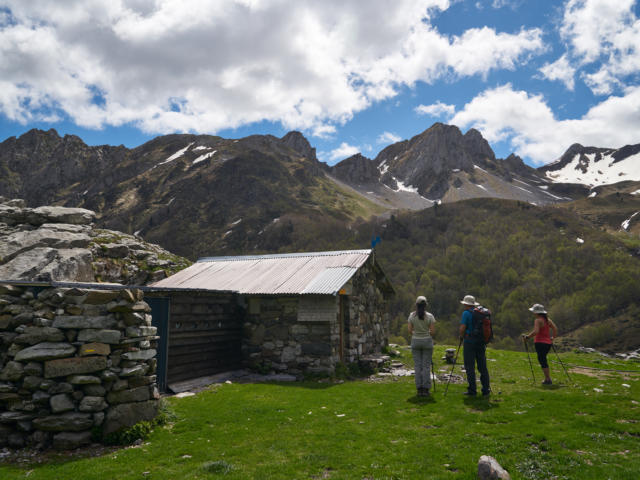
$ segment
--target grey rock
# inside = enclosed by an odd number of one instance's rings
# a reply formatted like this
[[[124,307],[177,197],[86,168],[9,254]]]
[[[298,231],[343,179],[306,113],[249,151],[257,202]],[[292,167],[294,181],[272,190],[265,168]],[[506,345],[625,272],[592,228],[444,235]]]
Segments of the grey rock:
[[[66,329],[109,329],[114,328],[117,324],[116,319],[112,316],[89,316],[75,315],[71,316],[64,315],[60,316],[55,316],[52,327]]]
[[[9,381],[18,381],[23,377],[24,373],[24,368],[22,364],[18,362],[14,361],[9,361],[0,372],[0,380]]]
[[[127,327],[126,332],[126,336],[129,337],[155,336],[157,332],[157,327],[139,326],[130,326],[132,327]]]
[[[26,327],[25,331],[14,339],[14,343],[33,345],[43,342],[62,342],[65,338],[63,332],[57,328],[49,327],[39,327],[33,326],[31,327]]]
[[[35,428],[46,431],[80,431],[89,429],[93,424],[93,420],[91,415],[87,413],[68,412],[58,415],[52,415],[34,419],[33,422]]]
[[[50,406],[53,413],[60,413],[68,411],[74,410],[75,406],[74,402],[68,394],[60,394],[50,397]]]
[[[91,223],[95,220],[96,215],[93,211],[81,208],[72,208],[53,206],[42,206],[33,209],[32,214],[29,218],[31,223],[35,225],[40,225],[44,223],[49,222],[58,224],[63,223],[75,225],[87,225]],[[43,222],[39,222],[41,218]]]
[[[99,385],[101,382],[100,378],[96,376],[84,375],[72,375],[67,378],[69,383],[74,384],[85,385],[94,384]]]
[[[106,389],[101,385],[93,384],[86,384],[83,388],[83,390],[86,396],[97,396],[104,397],[106,393]]]
[[[149,370],[149,366],[147,365],[140,364],[135,366],[127,368],[123,368],[120,374],[121,377],[142,376],[146,375]]]
[[[121,333],[119,330],[97,329],[87,329],[83,330],[80,330],[78,334],[78,341],[83,342],[93,342],[111,344],[119,344],[121,337]]]
[[[498,463],[496,459],[490,456],[484,455],[480,457],[478,464],[478,478],[481,480],[510,480],[511,478],[508,472]]]
[[[54,395],[62,393],[70,393],[74,391],[73,387],[70,383],[64,382],[58,382],[54,384],[49,388],[48,392],[50,395]]]
[[[96,305],[101,305],[106,304],[118,298],[119,296],[119,291],[115,290],[90,290],[87,292],[87,296],[84,302],[85,304]]]
[[[126,245],[114,243],[110,244],[105,244],[101,245],[102,254],[106,257],[117,258],[126,258],[129,253],[129,247]]]
[[[99,426],[103,424],[105,416],[105,413],[103,412],[97,412],[93,413],[93,418],[94,424],[95,426]]]
[[[4,412],[0,413],[0,424],[7,424],[14,423],[20,421],[28,421],[33,419],[34,415],[30,413],[13,411]]]
[[[76,349],[71,345],[67,343],[56,342],[52,343],[48,342],[45,342],[26,348],[17,353],[14,360],[21,361],[43,361],[66,357],[75,353]]]
[[[64,432],[58,433],[53,436],[52,445],[55,450],[72,450],[88,444],[91,442],[91,431],[82,431],[80,432]]]
[[[89,357],[76,357],[53,360],[45,362],[45,378],[52,378],[77,374],[82,374],[95,372],[103,370],[107,368],[107,361],[105,357],[99,356],[93,356]]]
[[[99,396],[85,396],[81,401],[78,409],[81,412],[97,412],[106,409],[108,405],[103,397]]]
[[[125,390],[119,391],[112,391],[107,394],[107,401],[111,404],[138,402],[149,400],[149,389],[146,385],[132,389]]]
[[[122,359],[127,360],[140,360],[145,361],[155,357],[157,353],[155,349],[149,349],[145,350],[142,350],[130,352],[125,353],[121,355]]]
[[[302,344],[302,352],[304,355],[319,356],[327,356],[332,354],[332,347],[330,344],[319,342],[311,343]]]
[[[125,403],[112,406],[108,409],[104,423],[103,430],[104,434],[108,434],[123,428],[129,427],[141,421],[150,421],[157,415],[158,409],[157,401],[150,400],[145,402]]]
[[[156,375],[149,375],[151,376],[131,377],[128,380],[129,387],[133,388],[145,385],[150,385],[156,382],[157,378]]]
[[[22,388],[32,391],[38,390],[43,380],[43,378],[38,376],[26,376],[23,380]]]
[[[32,395],[32,400],[35,404],[40,405],[47,405],[49,404],[49,400],[51,396],[47,393],[43,391],[39,390]]]
[[[25,365],[24,370],[25,375],[36,376],[41,376],[43,372],[43,367],[41,363],[35,362],[30,362]]]
[[[110,389],[114,392],[121,391],[126,389],[130,386],[128,381],[124,379],[121,379],[114,382],[112,388]]]

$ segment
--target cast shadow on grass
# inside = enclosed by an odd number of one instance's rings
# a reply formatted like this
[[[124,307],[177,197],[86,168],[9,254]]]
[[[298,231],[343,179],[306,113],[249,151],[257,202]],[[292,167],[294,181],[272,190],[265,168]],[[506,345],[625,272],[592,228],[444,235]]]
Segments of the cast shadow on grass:
[[[426,397],[419,397],[416,395],[411,396],[407,400],[408,403],[419,405],[433,404],[437,403],[437,401],[434,394],[432,394]]]
[[[499,404],[491,401],[490,397],[476,396],[478,397],[465,397],[462,402],[468,407],[474,410],[483,411],[492,410],[490,409],[499,408]]]

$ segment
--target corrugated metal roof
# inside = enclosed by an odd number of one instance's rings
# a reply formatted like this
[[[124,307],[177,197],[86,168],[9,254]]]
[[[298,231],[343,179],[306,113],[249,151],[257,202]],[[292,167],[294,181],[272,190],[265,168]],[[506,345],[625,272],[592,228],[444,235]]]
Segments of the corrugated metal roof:
[[[191,266],[167,278],[153,284],[153,287],[174,288],[192,288],[212,290],[230,290],[245,294],[335,294],[342,288],[371,255],[371,250],[352,250],[350,251],[319,252],[270,255],[203,258]]]

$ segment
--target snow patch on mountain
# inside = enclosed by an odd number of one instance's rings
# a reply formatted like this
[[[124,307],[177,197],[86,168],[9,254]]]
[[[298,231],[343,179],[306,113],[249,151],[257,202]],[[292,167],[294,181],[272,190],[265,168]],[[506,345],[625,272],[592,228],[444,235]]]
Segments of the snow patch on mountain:
[[[200,156],[193,161],[192,164],[196,164],[206,160],[213,156],[217,151],[218,150],[214,150],[214,151],[206,153]]]
[[[636,212],[629,218],[622,222],[621,227],[624,230],[628,230],[631,222],[634,217],[640,213],[640,212]]]
[[[184,153],[196,142],[192,142],[182,149],[179,150],[175,153],[162,162],[156,164],[156,167],[162,165],[166,164],[175,160],[179,158],[184,155]]]
[[[545,176],[555,182],[570,183],[577,183],[592,186],[606,185],[629,180],[636,181],[640,181],[640,153],[626,158],[617,162],[610,154],[603,156],[599,161],[595,161],[596,153],[589,154],[576,154],[573,159],[560,169],[547,171]]]

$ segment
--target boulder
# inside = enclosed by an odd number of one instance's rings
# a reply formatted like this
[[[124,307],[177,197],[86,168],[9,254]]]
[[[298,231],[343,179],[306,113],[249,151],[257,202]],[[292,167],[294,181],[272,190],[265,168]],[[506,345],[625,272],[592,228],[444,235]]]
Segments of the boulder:
[[[81,208],[73,208],[54,206],[42,206],[33,209],[28,218],[29,223],[36,225],[41,225],[47,222],[59,224],[88,225],[92,223],[95,219],[96,215],[93,211]]]
[[[117,324],[116,319],[112,316],[94,316],[72,315],[59,315],[54,318],[53,327],[65,329],[109,329],[114,328]]]
[[[78,374],[90,373],[100,371],[107,368],[107,361],[105,357],[101,356],[91,356],[89,357],[75,357],[46,361],[44,370],[45,378],[52,378]]]
[[[93,425],[93,420],[91,415],[87,413],[68,412],[58,415],[53,415],[34,419],[33,422],[35,428],[45,431],[57,431],[61,432],[68,431],[80,431],[90,429]]]
[[[478,462],[478,478],[481,480],[510,480],[511,478],[508,472],[498,463],[496,459],[490,456],[482,455]]]
[[[67,357],[74,354],[77,349],[68,343],[58,342],[43,342],[19,351],[15,357],[15,361],[43,361]]]
[[[80,432],[63,432],[55,434],[53,437],[52,445],[55,450],[71,450],[89,444],[91,441],[91,431],[82,431]]]
[[[93,342],[111,344],[119,344],[121,337],[121,333],[119,330],[97,329],[86,329],[80,331],[78,335],[78,341],[83,342]]]
[[[103,431],[105,435],[133,425],[141,421],[150,421],[157,415],[158,407],[156,400],[149,400],[144,402],[126,403],[111,406],[107,411],[103,426]]]

